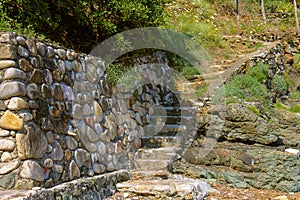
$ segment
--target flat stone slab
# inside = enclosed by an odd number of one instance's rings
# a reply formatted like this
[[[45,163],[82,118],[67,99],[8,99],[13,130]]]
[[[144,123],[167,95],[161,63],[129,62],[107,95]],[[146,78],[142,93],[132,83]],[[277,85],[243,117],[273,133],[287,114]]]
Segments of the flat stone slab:
[[[193,199],[204,199],[209,192],[213,191],[213,190],[208,183],[200,181],[194,179],[182,177],[183,176],[174,177],[169,179],[163,180],[156,179],[148,180],[130,180],[126,182],[120,183],[116,185],[118,191],[125,193],[133,193],[138,195],[147,197],[148,196],[163,197],[163,196],[175,198],[180,198],[184,199],[190,197]]]

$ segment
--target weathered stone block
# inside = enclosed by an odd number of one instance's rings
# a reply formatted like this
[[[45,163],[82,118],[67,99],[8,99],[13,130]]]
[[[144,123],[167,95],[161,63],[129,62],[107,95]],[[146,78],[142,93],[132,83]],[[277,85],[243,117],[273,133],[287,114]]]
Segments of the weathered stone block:
[[[2,117],[0,119],[0,128],[6,129],[9,130],[21,130],[23,127],[23,123],[22,119],[21,119],[16,115],[10,111],[6,111]]]
[[[16,51],[16,47],[14,45],[8,44],[0,44],[0,59],[15,59],[17,58]]]
[[[26,73],[19,69],[15,68],[9,68],[5,71],[3,79],[5,80],[14,79],[20,79],[25,80],[26,78]]]
[[[6,139],[0,139],[0,150],[3,151],[11,151],[15,148],[15,144],[12,140]]]
[[[8,105],[8,109],[13,110],[17,110],[28,109],[29,107],[28,103],[24,100],[21,98],[17,97],[13,97],[10,101]]]
[[[25,96],[26,93],[25,84],[20,82],[14,81],[16,82],[11,82],[1,83],[0,86],[0,99],[7,99],[11,97],[20,96]]]
[[[16,64],[14,60],[1,60],[0,63],[0,69],[9,68],[10,67],[14,67]]]
[[[6,174],[12,171],[18,167],[20,163],[19,160],[16,160],[12,161],[8,163],[0,163],[0,175]]]
[[[20,159],[35,158],[40,158],[46,153],[47,147],[47,140],[46,138],[40,129],[35,125],[30,125],[32,126],[25,126],[25,128],[27,132],[26,134],[19,134],[21,133],[16,134],[16,141],[18,150],[18,154]]]
[[[42,168],[37,162],[30,160],[25,160],[21,168],[20,176],[23,178],[36,180],[37,181],[43,181],[44,179],[44,172]]]

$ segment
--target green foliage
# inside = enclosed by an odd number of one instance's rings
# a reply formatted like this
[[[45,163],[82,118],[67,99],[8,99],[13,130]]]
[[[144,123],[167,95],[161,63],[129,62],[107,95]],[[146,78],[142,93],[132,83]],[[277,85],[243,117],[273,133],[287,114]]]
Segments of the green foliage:
[[[232,97],[230,97],[226,99],[226,105],[233,103],[239,103],[239,102],[236,98]]]
[[[288,92],[289,86],[287,81],[285,77],[281,75],[276,75],[272,80],[271,84],[273,91],[274,91],[279,94],[286,94]]]
[[[291,107],[287,106],[282,104],[281,102],[277,101],[273,106],[274,108],[281,109],[296,113],[300,113],[300,104],[295,105]]]
[[[189,0],[187,1],[172,1],[167,4],[166,9],[169,16],[166,21],[166,27],[176,31],[184,33],[193,37],[196,41],[201,43],[206,49],[210,50],[210,47],[224,47],[221,40],[221,36],[218,34],[218,30],[216,22],[216,18],[217,14],[215,9],[211,3],[204,0]]]
[[[294,106],[289,109],[290,111],[296,113],[300,113],[300,105],[298,104]]]
[[[96,0],[92,1],[82,0],[59,0],[55,1],[41,0],[37,1],[17,0],[1,0],[2,14],[7,18],[3,19],[7,22],[11,19],[18,24],[11,24],[12,28],[24,28],[31,27],[35,32],[44,34],[49,39],[60,42],[63,45],[81,51],[89,53],[91,49],[102,41],[116,33],[133,28],[153,26],[158,26],[164,22],[164,10],[165,0],[103,0]]]
[[[230,96],[236,96],[240,98],[244,98],[247,96],[251,96],[263,101],[266,101],[267,96],[268,98],[268,93],[266,87],[259,82],[254,78],[248,74],[242,74],[234,77],[229,83],[225,85],[225,90],[227,95]]]
[[[291,92],[289,97],[292,99],[300,99],[300,91],[298,90]]]
[[[251,105],[247,106],[248,109],[257,115],[260,116],[260,111],[254,106],[249,106]]]
[[[297,118],[296,121],[297,125],[300,126],[300,118]]]
[[[208,87],[208,85],[204,85],[206,86],[202,86],[198,88],[197,89],[195,94],[197,99],[202,96],[203,93],[207,91]]]
[[[125,67],[121,65],[117,64],[112,64],[108,66],[106,70],[107,75],[107,79],[109,84],[111,87],[115,87],[120,79],[124,77],[127,72],[133,68],[131,67]]]
[[[288,107],[282,104],[282,103],[278,101],[274,104],[273,105],[274,108],[288,110]]]
[[[268,70],[269,66],[260,62],[256,66],[252,67],[247,70],[247,73],[254,78],[259,82],[263,83],[266,82],[267,78],[267,75],[266,77]]]
[[[287,110],[291,112],[298,113],[300,113],[300,104],[298,104],[294,106],[290,107],[282,104],[282,103],[278,101],[272,106],[275,108],[280,109]]]
[[[187,79],[192,79],[194,76],[199,74],[198,68],[197,70],[195,67],[188,66],[184,66],[181,70],[180,74],[181,72],[181,76],[182,75]]]
[[[300,71],[300,54],[295,54],[293,58],[293,66],[299,73]]]
[[[231,100],[231,97],[240,99],[244,100],[255,101],[260,101],[264,108],[265,106],[265,111],[271,104],[270,99],[270,95],[265,85],[261,83],[255,78],[252,76],[248,74],[240,74],[235,76],[234,76],[232,80],[225,84],[224,89],[225,90],[220,90],[218,94],[213,98],[213,103],[220,101],[221,98],[226,98],[229,103],[230,103],[235,100]]]

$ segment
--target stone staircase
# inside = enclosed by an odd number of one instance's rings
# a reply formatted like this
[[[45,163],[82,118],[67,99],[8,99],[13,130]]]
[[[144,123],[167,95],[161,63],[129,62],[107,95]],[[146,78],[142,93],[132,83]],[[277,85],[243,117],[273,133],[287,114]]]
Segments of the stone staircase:
[[[135,163],[135,168],[130,171],[131,177],[129,181],[117,184],[117,193],[109,199],[193,199],[202,200],[212,189],[207,183],[177,175],[169,173],[169,167],[171,163],[180,158],[183,152],[195,135],[197,130],[198,107],[194,105],[192,100],[186,100],[171,103],[166,101],[160,102],[160,111],[154,112],[151,116],[151,123],[144,127],[145,132],[145,136],[141,137],[142,145],[140,149],[136,152],[134,157]],[[178,91],[177,97],[184,94]]]
[[[175,160],[179,159],[181,154],[184,150],[186,146],[196,133],[197,128],[196,125],[197,114],[198,108],[190,104],[190,106],[184,105],[185,106],[177,105],[168,105],[165,101],[161,104],[164,105],[165,115],[163,116],[155,114],[151,116],[151,124],[144,127],[145,129],[145,136],[141,138],[142,143],[142,147],[136,152],[135,157],[135,164],[136,170],[148,171],[151,170],[167,170],[168,165]],[[156,134],[151,134],[153,132]]]

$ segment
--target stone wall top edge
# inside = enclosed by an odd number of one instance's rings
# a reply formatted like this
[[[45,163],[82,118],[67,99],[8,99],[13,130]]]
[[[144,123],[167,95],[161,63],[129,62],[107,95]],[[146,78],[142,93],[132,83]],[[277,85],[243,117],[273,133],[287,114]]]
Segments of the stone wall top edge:
[[[51,44],[50,42],[41,40],[42,39],[35,38],[28,36],[21,35],[14,32],[8,31],[0,31],[0,43],[9,44],[18,45],[16,38],[19,37],[23,38],[26,40],[32,40],[36,43],[42,43],[47,46],[51,47],[55,49],[62,49],[66,51],[70,51],[79,54],[79,57],[89,57],[99,59],[102,61],[103,61],[103,59],[99,57],[90,55],[86,53],[80,52],[78,52],[73,49],[62,46],[55,44]]]

